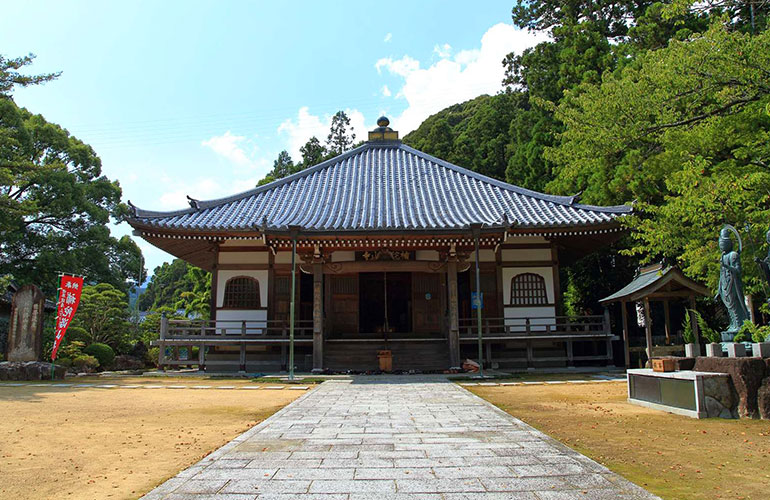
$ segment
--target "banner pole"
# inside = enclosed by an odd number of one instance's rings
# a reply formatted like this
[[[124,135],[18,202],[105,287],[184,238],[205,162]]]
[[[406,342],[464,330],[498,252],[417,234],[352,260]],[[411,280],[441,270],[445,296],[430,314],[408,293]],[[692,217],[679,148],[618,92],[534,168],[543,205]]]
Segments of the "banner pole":
[[[61,298],[61,286],[57,287],[57,311],[55,319],[54,329],[54,333],[56,336],[57,324],[58,326],[59,313]],[[51,381],[55,380],[55,366],[54,359],[52,356],[51,361]],[[59,273],[59,286],[61,284],[61,280],[64,275],[63,273]],[[56,341],[54,336],[54,346]],[[53,350],[52,353],[53,356]]]

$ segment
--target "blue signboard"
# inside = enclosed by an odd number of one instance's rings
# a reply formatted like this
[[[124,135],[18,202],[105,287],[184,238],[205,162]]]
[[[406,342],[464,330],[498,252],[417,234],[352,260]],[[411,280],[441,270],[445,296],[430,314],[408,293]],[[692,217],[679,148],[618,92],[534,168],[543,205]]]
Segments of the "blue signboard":
[[[472,309],[477,309],[480,307],[482,310],[484,306],[483,299],[483,292],[479,295],[481,296],[477,298],[477,292],[471,292],[471,299]]]

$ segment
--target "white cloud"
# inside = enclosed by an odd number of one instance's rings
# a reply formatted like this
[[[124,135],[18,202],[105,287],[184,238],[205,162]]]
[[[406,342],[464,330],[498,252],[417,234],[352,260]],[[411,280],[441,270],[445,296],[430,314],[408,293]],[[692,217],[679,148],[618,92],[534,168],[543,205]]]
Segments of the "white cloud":
[[[300,148],[313,136],[317,137],[321,143],[325,143],[331,125],[332,115],[327,114],[323,116],[314,115],[309,112],[309,108],[305,106],[299,109],[296,120],[288,119],[281,123],[278,129],[278,133],[287,135],[288,151],[296,163],[301,160]],[[366,134],[369,128],[365,124],[364,114],[355,109],[344,109],[350,119],[353,130],[356,136],[356,141],[366,138]]]
[[[390,90],[387,85],[383,85],[381,92],[382,96],[386,97],[390,97],[392,95]]]
[[[527,48],[548,39],[546,34],[519,30],[508,24],[501,23],[490,27],[482,37],[480,48],[460,51],[451,58],[451,47],[447,44],[436,44],[434,51],[442,58],[422,70],[418,61],[406,54],[401,59],[383,58],[376,62],[375,67],[380,74],[383,69],[394,75],[403,79],[403,85],[395,97],[404,97],[409,105],[399,117],[394,117],[391,122],[402,136],[414,129],[429,116],[450,105],[468,100],[484,93],[493,94],[501,89],[501,82],[504,76],[503,59],[510,52],[520,53]]]
[[[438,55],[442,59],[451,57],[452,48],[447,42],[442,45],[436,44],[434,47],[434,53]]]
[[[391,73],[405,78],[410,74],[418,70],[419,70],[420,62],[406,55],[399,59],[395,60],[389,57],[380,59],[376,62],[375,66],[378,72],[381,73],[383,68],[387,69]]]
[[[391,34],[390,32],[386,34],[383,41],[386,43],[390,42],[392,39],[392,32]]]
[[[189,207],[187,195],[198,200],[210,200],[232,195],[255,187],[260,177],[223,180],[221,177],[201,177],[191,180],[177,179],[172,183],[163,181],[169,177],[163,174],[158,177],[163,184],[174,186],[174,189],[165,192],[160,195],[159,200],[162,210],[176,210]]]
[[[202,141],[202,145],[209,148],[219,155],[224,157],[238,166],[243,167],[249,167],[253,166],[253,162],[249,155],[243,147],[247,145],[245,137],[233,134],[228,130],[224,135],[211,137],[210,139]]]

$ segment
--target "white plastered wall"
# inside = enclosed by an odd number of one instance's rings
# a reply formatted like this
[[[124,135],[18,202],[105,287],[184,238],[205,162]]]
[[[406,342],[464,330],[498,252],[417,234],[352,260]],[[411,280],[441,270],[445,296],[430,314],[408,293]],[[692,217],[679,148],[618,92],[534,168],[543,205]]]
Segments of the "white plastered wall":
[[[439,252],[434,250],[417,250],[415,253],[416,260],[421,261],[439,261]]]
[[[480,249],[479,254],[480,259],[478,260],[481,262],[495,262],[496,258],[494,250],[488,249]],[[469,262],[475,262],[475,251],[471,250],[469,257]]]
[[[525,323],[524,318],[536,318],[531,320],[532,330],[536,331],[544,328],[538,328],[537,325],[555,324],[555,305],[524,307],[510,307],[510,284],[513,277],[520,274],[527,273],[537,274],[543,277],[545,281],[547,300],[549,304],[555,304],[555,297],[553,273],[553,267],[504,267],[502,270],[502,276],[503,296],[506,325],[520,327],[523,332]],[[548,250],[550,257],[550,250]]]
[[[254,333],[254,328],[258,331],[266,325],[267,309],[250,310],[238,309],[221,309],[224,301],[225,284],[230,279],[239,276],[244,276],[257,279],[259,283],[260,293],[260,307],[266,308],[268,303],[268,291],[267,287],[268,275],[268,270],[219,270],[217,284],[217,310],[216,317],[218,330],[225,328],[230,333],[240,333],[241,326],[239,322],[246,321],[249,333]],[[220,262],[222,257],[225,253],[220,253]]]
[[[552,257],[550,248],[523,248],[519,249],[501,249],[501,257],[503,262],[539,261],[550,261]]]
[[[355,251],[334,251],[331,255],[331,262],[346,262],[355,261]]]
[[[268,252],[263,251],[245,252],[221,252],[220,250],[218,262],[221,264],[268,264],[269,260]]]

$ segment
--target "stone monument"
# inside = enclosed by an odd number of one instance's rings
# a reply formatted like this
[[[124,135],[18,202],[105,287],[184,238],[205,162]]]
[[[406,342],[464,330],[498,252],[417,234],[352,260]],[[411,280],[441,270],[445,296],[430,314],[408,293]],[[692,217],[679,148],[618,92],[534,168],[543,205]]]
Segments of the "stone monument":
[[[7,353],[6,360],[11,361],[40,361],[42,354],[42,329],[45,298],[42,292],[35,285],[25,285],[17,291],[13,298],[7,343]]]
[[[720,298],[728,311],[730,319],[729,327],[722,333],[722,341],[727,342],[732,342],[734,337],[738,332],[745,321],[751,319],[744,301],[742,278],[742,271],[740,259],[741,251],[740,238],[734,227],[725,224],[720,233],[719,240],[719,247],[722,252],[718,293],[715,299]],[[735,235],[739,242],[739,251],[733,251],[733,242],[730,235],[732,231]]]

